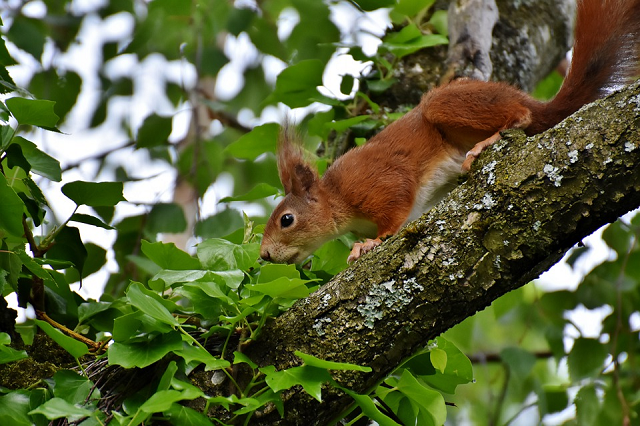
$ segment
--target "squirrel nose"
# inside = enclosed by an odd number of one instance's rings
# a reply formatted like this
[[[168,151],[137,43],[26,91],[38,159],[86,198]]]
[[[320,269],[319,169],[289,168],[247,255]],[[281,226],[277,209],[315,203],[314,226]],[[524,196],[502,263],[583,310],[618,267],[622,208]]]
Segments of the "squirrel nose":
[[[264,249],[263,251],[262,249],[260,255],[263,260],[269,261],[271,260],[271,256],[268,250]]]

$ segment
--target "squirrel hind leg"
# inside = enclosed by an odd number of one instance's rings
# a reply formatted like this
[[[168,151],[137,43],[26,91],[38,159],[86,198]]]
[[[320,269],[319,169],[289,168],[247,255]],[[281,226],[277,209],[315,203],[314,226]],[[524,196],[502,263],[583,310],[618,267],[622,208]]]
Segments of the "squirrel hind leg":
[[[500,131],[508,128],[525,129],[532,123],[532,114],[529,108],[523,107],[516,114],[521,115],[518,117],[513,117],[508,124],[489,137],[475,144],[472,149],[466,153],[466,157],[462,165],[462,172],[468,172],[474,160],[487,148],[501,139]]]

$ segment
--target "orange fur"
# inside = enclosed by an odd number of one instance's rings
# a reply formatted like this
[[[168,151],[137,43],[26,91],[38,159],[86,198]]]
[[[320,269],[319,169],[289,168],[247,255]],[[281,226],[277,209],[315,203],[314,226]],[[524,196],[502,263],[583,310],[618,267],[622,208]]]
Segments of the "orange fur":
[[[349,258],[350,262],[380,244],[382,238],[396,233],[404,224],[432,206],[454,183],[461,169],[467,170],[480,152],[500,138],[500,131],[510,128],[520,128],[530,135],[539,133],[555,125],[585,104],[601,97],[640,76],[640,0],[579,0],[573,61],[561,90],[553,100],[547,103],[539,102],[517,89],[504,83],[456,80],[433,90],[425,95],[417,107],[379,133],[366,144],[348,152],[336,161],[321,178],[302,154],[300,147],[291,141],[291,134],[284,134],[278,150],[278,166],[286,197],[275,209],[266,226],[260,254],[264,259],[279,262],[301,262],[323,243],[351,230],[371,239],[356,244]]]

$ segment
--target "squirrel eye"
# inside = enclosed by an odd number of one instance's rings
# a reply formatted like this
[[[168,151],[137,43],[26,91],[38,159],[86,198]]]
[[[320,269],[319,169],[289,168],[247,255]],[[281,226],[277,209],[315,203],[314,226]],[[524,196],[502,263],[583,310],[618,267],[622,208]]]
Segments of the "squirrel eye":
[[[294,221],[294,217],[292,214],[286,213],[288,214],[284,214],[281,218],[281,226],[284,228],[289,227]]]

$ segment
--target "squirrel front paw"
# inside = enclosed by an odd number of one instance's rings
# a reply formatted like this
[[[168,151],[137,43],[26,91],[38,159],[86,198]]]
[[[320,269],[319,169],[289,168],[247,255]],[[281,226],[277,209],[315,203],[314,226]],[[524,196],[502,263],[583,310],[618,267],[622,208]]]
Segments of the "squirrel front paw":
[[[351,263],[358,259],[362,255],[372,250],[376,247],[382,243],[380,237],[375,239],[366,239],[363,243],[357,242],[355,243],[346,262]]]

